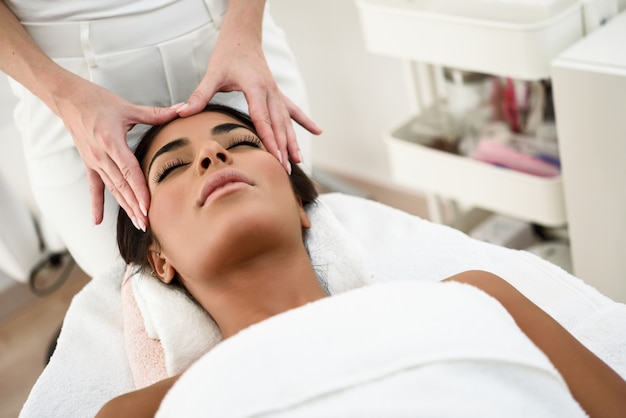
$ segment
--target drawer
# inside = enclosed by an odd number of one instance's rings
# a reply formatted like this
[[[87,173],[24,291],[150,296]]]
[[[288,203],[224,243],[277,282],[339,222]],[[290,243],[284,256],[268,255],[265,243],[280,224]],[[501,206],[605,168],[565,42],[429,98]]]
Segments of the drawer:
[[[547,226],[563,226],[567,223],[564,202],[562,177],[540,177],[492,165],[451,153],[445,152],[427,146],[432,137],[418,136],[412,126],[419,120],[416,115],[386,133],[385,138],[394,182],[416,191],[431,193],[519,219]]]

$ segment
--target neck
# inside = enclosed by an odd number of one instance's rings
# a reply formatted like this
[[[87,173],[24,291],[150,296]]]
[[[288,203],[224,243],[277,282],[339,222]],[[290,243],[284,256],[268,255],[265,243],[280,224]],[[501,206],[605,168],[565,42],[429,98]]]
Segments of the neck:
[[[225,339],[247,327],[270,317],[325,297],[326,293],[319,283],[306,252],[303,248],[296,248],[288,251],[266,254],[239,264],[235,270],[220,273],[220,281],[213,280],[194,292],[196,299],[212,315]]]

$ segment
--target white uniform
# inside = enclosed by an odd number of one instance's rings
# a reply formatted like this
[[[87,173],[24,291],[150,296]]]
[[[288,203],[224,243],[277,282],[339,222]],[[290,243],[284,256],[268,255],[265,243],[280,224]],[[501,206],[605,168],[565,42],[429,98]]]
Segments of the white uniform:
[[[203,78],[228,5],[228,0],[162,0],[56,1],[34,0],[28,1],[10,0],[5,2],[18,18],[34,40],[48,55],[65,68],[114,92],[131,103],[156,106],[166,106],[186,101]],[[105,211],[103,225],[93,226],[89,191],[83,164],[71,138],[60,119],[55,115],[36,97],[18,83],[12,81],[12,89],[19,99],[14,116],[23,139],[29,177],[37,204],[55,228],[81,268],[92,276],[108,267],[118,255],[115,237],[115,228],[118,206],[114,198],[107,192],[105,199]],[[281,90],[303,109],[307,110],[304,86],[283,32],[273,21],[266,10],[263,25],[263,47],[268,64]],[[246,110],[247,106],[241,93],[219,93],[213,100]],[[294,124],[304,158],[308,162],[310,139],[304,130]],[[127,137],[129,144],[134,148],[139,133],[146,127],[137,127]]]

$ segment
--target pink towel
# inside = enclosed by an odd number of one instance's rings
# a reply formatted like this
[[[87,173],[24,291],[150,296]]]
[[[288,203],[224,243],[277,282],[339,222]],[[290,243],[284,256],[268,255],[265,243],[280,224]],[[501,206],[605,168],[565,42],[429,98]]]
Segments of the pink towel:
[[[160,341],[152,338],[147,334],[143,318],[134,295],[129,272],[129,268],[127,268],[123,282],[121,292],[124,329],[124,335],[125,347],[135,385],[137,389],[142,388],[168,377],[165,362],[165,356],[163,348]]]

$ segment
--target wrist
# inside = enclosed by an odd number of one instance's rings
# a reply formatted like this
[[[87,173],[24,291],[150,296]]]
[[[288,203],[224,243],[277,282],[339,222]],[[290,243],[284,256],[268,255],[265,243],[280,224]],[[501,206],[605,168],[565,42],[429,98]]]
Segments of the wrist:
[[[55,66],[37,69],[32,73],[37,75],[36,80],[33,84],[31,91],[49,107],[57,116],[61,117],[63,102],[70,102],[82,88],[80,82],[89,82],[77,75],[55,64]]]
[[[220,37],[224,35],[237,40],[237,42],[253,41],[261,43],[263,18],[266,0],[231,0],[223,23],[220,32]]]

